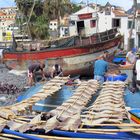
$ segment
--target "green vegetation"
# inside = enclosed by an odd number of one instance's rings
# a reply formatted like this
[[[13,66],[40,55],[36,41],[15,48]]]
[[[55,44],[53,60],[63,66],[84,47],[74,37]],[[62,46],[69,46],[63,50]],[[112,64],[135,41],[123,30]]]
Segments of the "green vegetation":
[[[21,17],[17,19],[17,23],[22,25],[26,25],[23,30],[30,35],[34,40],[34,38],[41,39],[45,39],[49,37],[49,21],[52,20],[57,19],[58,23],[58,37],[59,35],[60,23],[60,19],[64,17],[66,14],[70,14],[79,10],[81,7],[71,3],[70,0],[15,0],[16,3],[19,10],[20,16],[18,17]]]

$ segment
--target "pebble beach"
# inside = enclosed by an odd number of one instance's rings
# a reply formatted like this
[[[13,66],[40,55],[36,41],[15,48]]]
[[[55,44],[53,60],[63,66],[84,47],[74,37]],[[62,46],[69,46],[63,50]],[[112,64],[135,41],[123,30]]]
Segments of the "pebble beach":
[[[0,106],[7,105],[9,105],[15,103],[17,98],[20,94],[22,94],[25,89],[25,88],[27,85],[27,74],[26,72],[22,72],[11,70],[8,69],[4,64],[0,64],[0,95],[1,93],[0,98]]]

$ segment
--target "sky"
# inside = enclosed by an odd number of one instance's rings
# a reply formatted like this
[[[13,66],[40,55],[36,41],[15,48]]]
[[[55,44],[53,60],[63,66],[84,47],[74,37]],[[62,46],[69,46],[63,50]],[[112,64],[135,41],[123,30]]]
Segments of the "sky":
[[[126,11],[127,10],[131,8],[133,3],[133,0],[88,0],[90,3],[91,2],[97,3],[96,2],[99,4],[104,5],[108,2],[109,2],[114,5],[123,7]],[[15,6],[14,0],[0,0],[0,7]],[[72,2],[76,2],[77,3],[81,1],[81,0],[71,0]],[[86,0],[84,0],[82,1],[84,2],[88,1]],[[140,0],[136,0],[139,1],[140,3]]]

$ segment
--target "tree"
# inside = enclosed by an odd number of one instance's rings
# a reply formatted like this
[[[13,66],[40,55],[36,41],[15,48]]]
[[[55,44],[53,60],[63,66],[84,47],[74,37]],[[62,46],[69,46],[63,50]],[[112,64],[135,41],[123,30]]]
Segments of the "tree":
[[[81,8],[82,10],[82,7],[77,5],[73,3],[72,6],[72,13],[74,13],[80,10]]]
[[[46,15],[40,15],[42,16],[38,16],[36,20],[36,22],[32,22],[30,28],[31,26],[31,35],[35,38],[41,39],[45,39],[49,37],[48,28],[48,21],[47,17],[43,17]]]
[[[24,29],[24,30],[29,33],[28,34],[32,36],[32,38],[43,39],[47,38],[49,34],[48,33],[48,19],[46,15],[45,17],[44,6],[43,8],[44,1],[40,0],[15,0],[15,1],[20,12],[21,13],[22,13],[23,18],[23,22],[26,23],[26,27],[28,28]]]
[[[45,0],[44,3],[44,8],[46,13],[49,18],[50,16],[50,20],[55,19],[57,19],[58,27],[58,38],[60,34],[60,19],[63,18],[66,13],[71,13],[72,6],[70,0]]]

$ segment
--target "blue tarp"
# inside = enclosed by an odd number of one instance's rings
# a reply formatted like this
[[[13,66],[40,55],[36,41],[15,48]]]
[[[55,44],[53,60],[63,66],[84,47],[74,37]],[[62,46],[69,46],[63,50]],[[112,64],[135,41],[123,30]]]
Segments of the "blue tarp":
[[[127,78],[128,77],[127,74],[118,74],[120,75],[111,76],[113,75],[107,76],[105,77],[106,81],[125,81]]]
[[[55,106],[61,105],[64,101],[68,99],[73,94],[73,90],[76,88],[72,86],[63,86],[61,90],[59,90],[56,94],[52,94],[54,95],[48,97],[45,99],[38,102],[37,103],[37,104],[33,106],[33,110],[43,112],[41,111],[45,112],[45,111],[47,112],[55,108],[54,106],[54,108],[46,106],[48,105],[46,104],[51,105],[53,104]],[[35,94],[41,89],[42,89],[42,86],[44,86],[40,84],[36,84],[36,86],[34,86],[29,89],[22,95],[18,97],[17,102],[19,102],[28,98],[29,98]]]
[[[117,63],[126,62],[126,58],[122,57],[115,57],[113,60],[114,63]]]
[[[132,108],[140,108],[140,91],[134,93],[134,95],[131,91],[130,93],[130,90],[126,89],[125,91],[124,98],[126,105]]]

